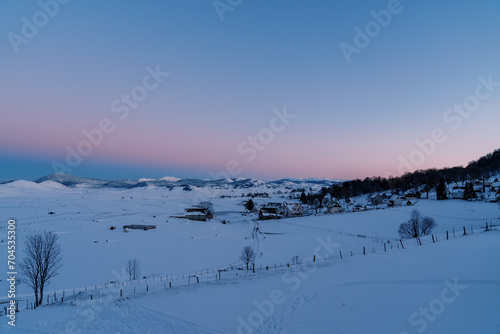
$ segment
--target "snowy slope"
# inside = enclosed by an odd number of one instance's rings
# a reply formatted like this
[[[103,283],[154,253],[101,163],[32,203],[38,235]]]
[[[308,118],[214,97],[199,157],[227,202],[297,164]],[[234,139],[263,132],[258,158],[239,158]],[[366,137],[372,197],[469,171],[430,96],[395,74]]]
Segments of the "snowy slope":
[[[233,333],[237,330],[239,316],[246,320],[255,307],[253,300],[262,301],[275,289],[286,291],[288,302],[276,306],[276,312],[259,327],[259,333],[293,333],[311,326],[318,334],[334,327],[338,333],[385,332],[380,329],[388,322],[388,333],[394,329],[415,333],[414,327],[408,325],[408,316],[420,305],[428,305],[445,279],[462,278],[478,288],[466,301],[472,308],[460,307],[457,313],[443,313],[444,325],[457,330],[452,324],[463,318],[464,308],[480,321],[498,308],[488,304],[490,296],[498,296],[495,284],[486,283],[500,277],[495,255],[498,250],[498,232],[477,235],[485,221],[499,224],[500,212],[497,204],[479,202],[420,200],[415,206],[344,214],[313,216],[256,223],[256,214],[242,216],[242,193],[266,191],[266,184],[248,189],[191,187],[192,191],[184,191],[182,187],[169,188],[150,186],[125,189],[108,187],[67,187],[48,179],[39,183],[20,181],[0,185],[0,253],[7,254],[5,222],[13,217],[17,221],[18,257],[22,254],[22,236],[46,230],[57,232],[64,252],[63,268],[48,288],[48,292],[65,289],[68,293],[115,281],[124,282],[128,279],[121,274],[128,259],[140,259],[142,276],[176,278],[173,289],[159,294],[163,283],[151,283],[151,295],[131,297],[132,286],[126,286],[126,301],[119,301],[115,293],[103,306],[101,298],[96,306],[89,302],[90,292],[83,293],[74,306],[49,306],[19,314],[19,328],[49,332],[63,331],[66,323],[76,324],[84,332],[105,332],[112,328],[98,325],[106,317],[111,317],[119,333],[135,333],[140,325],[155,333],[165,326],[173,331],[203,333],[211,330]],[[301,278],[299,289],[289,292],[291,283],[282,281],[283,270],[255,274],[236,279],[237,270],[223,273],[223,281],[214,281],[217,268],[243,267],[239,255],[243,246],[252,246],[257,253],[256,267],[286,266],[295,255],[303,260],[316,254],[321,264],[324,254],[320,241],[330,240],[333,245],[335,260],[306,279]],[[465,226],[474,225],[474,236],[433,244],[428,237],[423,247],[417,247],[415,242],[408,242],[404,251],[397,249],[397,229],[400,223],[407,220],[413,207],[436,219],[440,242],[445,231],[459,231]],[[208,199],[214,203],[215,219],[208,222],[197,222],[171,217],[182,215],[185,208]],[[155,224],[156,230],[123,232],[121,226],[131,224]],[[199,286],[186,287],[188,274],[206,272]],[[276,188],[269,199],[255,198],[255,202],[283,201]],[[24,283],[17,287],[20,298],[29,298],[32,293]],[[0,276],[0,301],[6,299],[7,282]],[[144,281],[136,286],[143,294],[148,283]],[[134,310],[148,321],[137,319],[132,324]],[[6,263],[0,261],[0,271],[7,272]],[[372,323],[378,331],[369,331],[365,326]],[[485,281],[489,294],[480,286],[479,281]],[[495,324],[489,317],[486,322],[491,329]],[[340,250],[345,258],[338,262]],[[384,254],[384,242],[390,252]],[[118,226],[117,230],[111,231],[109,226]],[[366,257],[361,256],[363,248],[367,253]],[[481,308],[481,302],[489,308]]]
[[[236,279],[222,280],[215,283],[186,286],[119,300],[100,301],[53,306],[20,313],[17,328],[20,332],[65,332],[104,333],[288,333],[417,333],[421,330],[427,333],[499,333],[500,320],[497,316],[500,293],[500,258],[494,255],[500,250],[500,231],[494,231],[410,249],[344,259],[333,265],[283,270]],[[8,327],[3,324],[2,330],[7,331]]]

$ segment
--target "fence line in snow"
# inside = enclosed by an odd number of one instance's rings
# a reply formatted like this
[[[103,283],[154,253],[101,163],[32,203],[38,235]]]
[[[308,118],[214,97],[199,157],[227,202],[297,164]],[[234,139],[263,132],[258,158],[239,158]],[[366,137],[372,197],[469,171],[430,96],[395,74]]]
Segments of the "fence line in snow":
[[[370,253],[387,252],[428,245],[481,232],[497,229],[500,224],[494,224],[490,221],[480,225],[463,226],[462,228],[438,234],[434,234],[414,239],[398,239],[392,242],[388,240],[378,249],[371,247],[364,246],[356,251],[344,252],[339,248],[338,254],[320,257],[315,255],[311,258],[297,263],[291,261],[265,265],[263,264],[257,265],[253,264],[248,270],[240,266],[231,266],[199,270],[189,274],[174,274],[146,277],[142,279],[107,283],[79,288],[65,289],[48,292],[44,298],[44,305],[51,305],[63,303],[75,303],[83,301],[124,298],[136,295],[142,295],[164,291],[169,289],[186,287],[203,283],[208,284],[223,280],[240,278],[252,275],[264,275],[270,272],[279,272],[285,270],[302,270],[308,267],[315,266],[319,267],[328,266],[355,256],[365,256]],[[34,295],[20,296],[16,301],[16,310],[35,310]],[[0,305],[8,303],[10,300],[0,300]],[[0,314],[6,313],[8,308],[4,307],[4,312],[0,312]]]

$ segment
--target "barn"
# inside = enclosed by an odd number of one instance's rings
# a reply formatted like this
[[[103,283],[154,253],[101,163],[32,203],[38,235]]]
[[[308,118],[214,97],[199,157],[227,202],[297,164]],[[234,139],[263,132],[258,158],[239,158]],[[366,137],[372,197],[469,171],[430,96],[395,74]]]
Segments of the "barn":
[[[279,213],[277,208],[273,207],[264,207],[260,209],[259,214],[259,218],[260,220],[264,220],[279,219],[280,217]]]
[[[200,221],[205,221],[214,216],[207,210],[209,209],[201,208],[188,208],[184,210],[186,211],[185,216],[186,219]]]
[[[343,211],[343,209],[341,205],[336,201],[334,200],[332,200],[328,203],[327,208],[328,213],[332,214],[335,213],[339,213]]]

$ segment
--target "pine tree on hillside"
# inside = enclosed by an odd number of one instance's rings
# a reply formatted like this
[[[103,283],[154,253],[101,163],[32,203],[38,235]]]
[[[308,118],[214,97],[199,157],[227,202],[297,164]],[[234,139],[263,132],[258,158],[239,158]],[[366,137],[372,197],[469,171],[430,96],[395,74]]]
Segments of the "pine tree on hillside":
[[[465,200],[469,200],[471,199],[470,186],[469,188],[470,183],[468,181],[465,186],[465,187],[463,195],[463,199]]]
[[[465,186],[464,194],[463,198],[464,200],[468,200],[477,199],[477,194],[472,183],[473,182],[467,182]]]
[[[440,200],[444,200],[448,199],[447,192],[446,182],[445,182],[444,178],[441,178],[437,187],[437,199]]]
[[[301,194],[300,201],[304,204],[308,203],[307,202],[307,197],[304,191],[303,190]]]

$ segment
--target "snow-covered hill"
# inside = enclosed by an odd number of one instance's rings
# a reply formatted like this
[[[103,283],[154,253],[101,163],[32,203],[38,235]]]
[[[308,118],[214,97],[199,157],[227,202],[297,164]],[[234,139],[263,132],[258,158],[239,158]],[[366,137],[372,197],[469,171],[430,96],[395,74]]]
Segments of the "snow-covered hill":
[[[261,188],[276,189],[278,188],[289,189],[297,188],[306,189],[312,188],[316,190],[342,181],[337,179],[332,180],[324,179],[293,179],[289,178],[278,180],[268,181],[264,181],[253,178],[249,178],[211,179],[202,180],[200,179],[182,179],[175,177],[169,176],[158,179],[142,178],[135,180],[105,180],[79,177],[63,173],[56,173],[45,176],[34,181],[36,183],[41,183],[47,181],[51,181],[56,182],[68,187],[93,188],[120,188],[124,189],[150,186],[161,187],[183,187],[187,186],[204,187],[212,187],[240,189],[245,189],[261,187]]]

